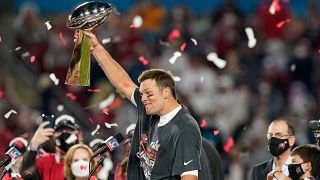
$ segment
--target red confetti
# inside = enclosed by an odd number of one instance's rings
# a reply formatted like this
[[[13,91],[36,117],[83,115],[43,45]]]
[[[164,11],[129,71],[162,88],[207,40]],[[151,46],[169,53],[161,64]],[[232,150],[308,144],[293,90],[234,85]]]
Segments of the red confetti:
[[[3,97],[4,93],[0,90],[0,98]]]
[[[73,101],[77,99],[77,98],[74,94],[70,93],[67,93],[66,95],[69,99],[73,100]]]
[[[148,60],[146,60],[143,56],[139,56],[139,61],[143,63],[145,65],[147,65],[149,63]]]
[[[173,29],[169,35],[168,38],[169,41],[171,41],[180,37],[181,34],[179,30],[177,29]]]
[[[2,37],[0,35],[0,44],[2,41]]]
[[[31,175],[31,171],[29,170],[25,170],[24,173],[26,175]]]
[[[228,137],[226,144],[224,146],[224,151],[226,152],[230,152],[231,149],[234,145],[234,141],[232,137]]]
[[[36,58],[34,55],[30,57],[30,61],[31,63],[35,62]]]
[[[132,24],[128,27],[132,28],[136,28],[136,25],[134,24]]]
[[[108,115],[109,109],[108,108],[104,108],[103,110],[103,114],[104,113]]]
[[[183,52],[186,47],[186,43],[184,42],[180,47],[180,51]]]
[[[200,124],[201,129],[202,128],[206,127],[207,123],[206,120],[202,120]]]
[[[97,88],[98,89],[87,89],[88,92],[101,92],[101,89]]]
[[[213,132],[216,137],[219,133],[219,130],[214,130]]]
[[[277,26],[276,24],[277,28],[281,29],[279,28],[281,28],[287,23],[291,22],[291,19],[287,19],[285,20],[278,23],[277,22]]]
[[[63,39],[63,35],[61,31],[59,34],[60,40],[65,47],[66,43],[66,42],[64,38]]]

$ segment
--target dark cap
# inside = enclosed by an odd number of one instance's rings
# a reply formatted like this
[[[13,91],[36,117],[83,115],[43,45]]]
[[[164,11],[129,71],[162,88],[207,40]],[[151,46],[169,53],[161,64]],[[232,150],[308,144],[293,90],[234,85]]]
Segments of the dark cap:
[[[135,131],[136,124],[132,124],[128,126],[126,130],[126,139],[124,143],[130,142],[132,140],[134,133],[134,129]]]
[[[56,131],[60,129],[61,128],[69,128],[75,130],[79,130],[79,126],[75,121],[74,117],[65,114],[60,116],[55,120],[55,124],[54,129]]]

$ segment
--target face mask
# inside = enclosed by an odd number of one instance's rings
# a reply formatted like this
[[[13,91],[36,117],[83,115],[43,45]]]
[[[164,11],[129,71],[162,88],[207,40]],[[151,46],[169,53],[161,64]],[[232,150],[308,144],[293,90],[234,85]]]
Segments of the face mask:
[[[89,162],[84,160],[81,160],[77,161],[71,164],[71,168],[72,174],[76,177],[85,177],[89,176]]]
[[[288,139],[280,139],[272,137],[269,141],[268,139],[268,149],[271,154],[276,157],[283,153],[284,152],[290,147],[289,144]]]
[[[298,164],[290,164],[288,165],[289,177],[293,180],[299,180],[300,177],[304,174],[303,170],[301,166],[301,164],[304,164],[302,163]]]
[[[78,140],[76,135],[68,133],[62,133],[61,135],[57,137],[55,141],[57,146],[62,150],[62,151],[67,152],[70,147],[78,143]]]

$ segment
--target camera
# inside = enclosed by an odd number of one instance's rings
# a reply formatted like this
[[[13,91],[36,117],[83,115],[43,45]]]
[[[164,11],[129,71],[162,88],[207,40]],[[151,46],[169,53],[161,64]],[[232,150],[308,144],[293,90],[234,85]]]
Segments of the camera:
[[[309,127],[314,134],[315,139],[318,146],[320,146],[320,119],[318,120],[313,120],[309,121]]]

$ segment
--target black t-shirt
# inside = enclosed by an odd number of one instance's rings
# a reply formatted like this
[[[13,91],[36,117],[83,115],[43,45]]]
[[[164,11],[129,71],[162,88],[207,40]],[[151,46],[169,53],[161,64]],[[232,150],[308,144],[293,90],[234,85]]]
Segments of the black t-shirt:
[[[147,115],[139,93],[137,88],[134,93],[134,99],[137,105],[138,113],[138,120],[131,146],[127,171],[128,180],[156,179],[173,180],[182,178],[180,176],[183,172],[195,170],[201,170],[200,165],[200,160],[201,138],[200,130],[194,118],[190,114],[186,108],[182,107],[179,111],[166,125],[158,127],[159,116],[155,115]]]

